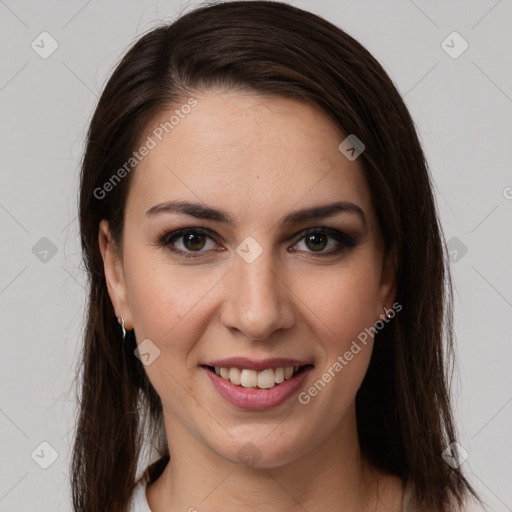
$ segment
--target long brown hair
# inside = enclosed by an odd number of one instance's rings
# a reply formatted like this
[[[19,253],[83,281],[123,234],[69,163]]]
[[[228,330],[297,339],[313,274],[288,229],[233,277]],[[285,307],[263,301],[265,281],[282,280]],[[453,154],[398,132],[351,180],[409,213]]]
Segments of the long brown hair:
[[[320,107],[345,134],[355,134],[367,147],[360,157],[387,250],[397,251],[397,301],[404,309],[377,335],[369,369],[356,398],[357,424],[362,453],[373,465],[414,484],[418,497],[430,511],[445,511],[448,496],[454,496],[459,503],[469,494],[476,495],[459,468],[453,468],[442,459],[442,452],[456,437],[449,396],[449,378],[452,366],[452,291],[443,238],[427,165],[409,112],[389,76],[365,48],[339,28],[313,14],[281,2],[237,1],[203,6],[143,35],[121,60],[104,89],[91,122],[82,164],[79,215],[83,255],[89,278],[88,316],[78,376],[81,383],[80,407],[72,460],[72,498],[75,512],[125,512],[132,494],[139,456],[144,443],[158,445],[162,413],[161,401],[147,378],[142,363],[133,354],[136,344],[133,333],[123,344],[120,330],[107,290],[98,240],[99,221],[108,219],[115,241],[121,246],[125,201],[130,181],[130,171],[105,194],[103,186],[129,160],[154,116],[194,94],[212,88],[241,89],[310,102]],[[151,480],[156,479],[170,458],[165,446],[157,446],[163,457],[152,467]]]

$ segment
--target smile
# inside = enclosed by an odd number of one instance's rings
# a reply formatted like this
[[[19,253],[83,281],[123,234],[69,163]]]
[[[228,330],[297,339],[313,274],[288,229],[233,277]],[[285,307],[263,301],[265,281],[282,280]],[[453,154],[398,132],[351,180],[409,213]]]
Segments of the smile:
[[[290,366],[274,368],[269,368],[259,372],[251,369],[242,369],[234,367],[230,368],[222,367],[216,367],[208,366],[209,370],[214,372],[219,376],[237,386],[248,388],[270,389],[282,383],[286,380],[291,378],[297,373],[305,368],[305,366]]]
[[[239,409],[259,411],[274,408],[288,400],[297,393],[314,365],[308,362],[286,359],[276,359],[256,362],[243,358],[232,358],[228,360],[217,361],[201,366],[214,388],[225,401]]]

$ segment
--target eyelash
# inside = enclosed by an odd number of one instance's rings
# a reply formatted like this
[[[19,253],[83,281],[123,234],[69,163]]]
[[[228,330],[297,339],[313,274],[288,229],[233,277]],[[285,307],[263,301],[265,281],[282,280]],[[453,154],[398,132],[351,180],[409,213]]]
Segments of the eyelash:
[[[157,245],[161,247],[165,248],[183,258],[202,258],[201,253],[208,252],[203,250],[193,251],[184,251],[180,249],[172,248],[171,243],[178,239],[182,238],[188,234],[198,234],[206,236],[214,241],[214,237],[211,231],[205,228],[196,227],[192,227],[180,229],[172,232],[167,232],[157,237]],[[339,248],[325,252],[308,251],[308,253],[316,256],[323,257],[332,256],[339,253],[345,249],[354,247],[356,244],[356,240],[347,234],[332,228],[321,227],[319,228],[310,228],[300,233],[300,238],[298,238],[294,245],[295,245],[311,234],[322,234],[334,239],[342,246]],[[199,253],[197,256],[195,253]]]

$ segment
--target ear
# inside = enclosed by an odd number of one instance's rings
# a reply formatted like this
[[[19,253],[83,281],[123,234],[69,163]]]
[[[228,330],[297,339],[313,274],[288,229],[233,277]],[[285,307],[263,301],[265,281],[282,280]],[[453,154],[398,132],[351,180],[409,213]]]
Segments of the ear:
[[[384,307],[388,310],[392,310],[395,301],[397,288],[396,283],[396,279],[397,257],[395,248],[391,248],[383,257],[381,276],[379,287],[379,295],[377,303],[376,320],[382,320],[385,313]]]
[[[123,264],[122,258],[119,250],[113,240],[110,230],[108,220],[102,219],[99,226],[98,242],[103,261],[107,288],[118,322],[122,315],[125,321],[125,328],[128,330],[133,327],[132,318],[127,299],[127,295]]]

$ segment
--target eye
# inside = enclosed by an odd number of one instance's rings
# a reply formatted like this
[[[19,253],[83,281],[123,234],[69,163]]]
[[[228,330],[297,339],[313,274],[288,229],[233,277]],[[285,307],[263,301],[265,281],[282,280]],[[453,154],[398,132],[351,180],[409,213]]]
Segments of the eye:
[[[167,249],[181,257],[188,258],[195,258],[204,256],[204,253],[211,251],[224,251],[222,247],[216,249],[215,237],[208,229],[197,227],[195,228],[185,228],[160,235],[157,240],[158,245]],[[336,254],[344,250],[356,246],[356,241],[352,237],[340,231],[329,228],[322,227],[320,228],[312,228],[302,233],[300,238],[292,247],[291,252],[295,252],[299,251],[320,256],[328,256]],[[296,248],[301,244],[305,245],[305,250]]]
[[[302,243],[306,248],[306,252],[317,254],[320,256],[337,254],[346,248],[354,247],[356,245],[356,241],[350,236],[340,231],[329,228],[312,228],[303,233],[297,244],[293,247],[296,247]],[[295,252],[296,248],[292,251]]]
[[[187,228],[168,233],[158,239],[158,245],[168,248],[172,252],[176,253],[186,258],[201,256],[192,253],[200,253],[215,250],[215,243],[209,231],[203,228]]]

